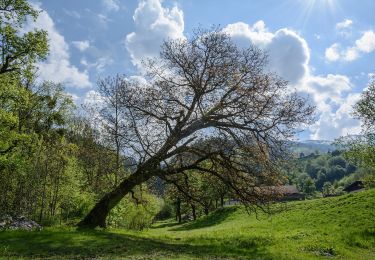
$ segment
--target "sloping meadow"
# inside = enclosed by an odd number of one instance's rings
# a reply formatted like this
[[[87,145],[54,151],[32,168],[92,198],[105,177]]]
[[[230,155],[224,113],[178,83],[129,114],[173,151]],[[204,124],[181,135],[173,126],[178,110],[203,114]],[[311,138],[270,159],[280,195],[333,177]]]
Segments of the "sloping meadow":
[[[37,232],[8,231],[0,233],[0,255],[4,258],[27,258],[31,257],[42,258],[94,258],[111,259],[115,258],[150,259],[195,259],[229,258],[252,259],[317,259],[321,258],[340,259],[375,259],[375,189],[337,197],[278,204],[276,209],[282,209],[282,211],[269,215],[261,214],[249,216],[242,207],[226,207],[194,222],[188,222],[180,225],[171,220],[157,223],[152,228],[143,231],[111,230],[79,231],[74,229],[60,228],[47,229]]]

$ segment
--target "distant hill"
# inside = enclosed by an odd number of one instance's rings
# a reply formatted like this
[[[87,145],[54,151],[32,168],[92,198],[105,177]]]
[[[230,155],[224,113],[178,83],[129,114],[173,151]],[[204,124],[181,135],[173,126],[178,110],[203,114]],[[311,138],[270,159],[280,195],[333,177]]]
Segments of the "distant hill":
[[[292,152],[298,155],[302,153],[306,156],[317,152],[321,154],[324,153],[335,150],[336,148],[333,143],[332,141],[324,140],[305,140],[307,141],[292,142],[291,147]]]

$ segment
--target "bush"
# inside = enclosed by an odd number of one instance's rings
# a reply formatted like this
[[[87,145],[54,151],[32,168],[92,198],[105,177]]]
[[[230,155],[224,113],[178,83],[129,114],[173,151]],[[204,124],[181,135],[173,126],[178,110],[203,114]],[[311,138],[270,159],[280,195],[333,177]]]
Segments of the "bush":
[[[132,198],[128,196],[123,199],[114,209],[112,209],[108,217],[108,224],[110,227],[131,229],[136,230],[141,230],[150,227],[155,217],[161,208],[161,200],[152,194],[144,193],[140,201],[141,203],[137,204]]]
[[[155,219],[156,220],[164,220],[172,217],[173,215],[173,207],[170,203],[164,202],[159,212],[156,214]]]

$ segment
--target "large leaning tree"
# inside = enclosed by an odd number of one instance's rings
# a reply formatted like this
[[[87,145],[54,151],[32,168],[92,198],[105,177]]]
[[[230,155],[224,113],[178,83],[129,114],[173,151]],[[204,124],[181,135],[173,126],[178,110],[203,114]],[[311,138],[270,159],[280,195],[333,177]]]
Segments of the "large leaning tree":
[[[126,153],[137,161],[136,169],[114,189],[102,198],[79,224],[80,227],[105,227],[107,214],[124,196],[130,193],[138,185],[156,176],[165,180],[173,181],[173,177],[190,170],[200,171],[216,176],[232,190],[242,202],[255,207],[260,206],[267,202],[272,192],[264,192],[260,187],[280,184],[280,177],[273,164],[280,155],[280,144],[294,134],[297,127],[311,122],[313,109],[306,100],[300,97],[289,88],[287,82],[276,75],[267,71],[267,56],[253,45],[246,49],[240,49],[232,41],[230,37],[219,29],[209,30],[199,30],[189,39],[183,39],[166,41],[162,46],[159,58],[144,62],[148,73],[145,80],[120,81],[122,123],[127,129],[123,136]]]

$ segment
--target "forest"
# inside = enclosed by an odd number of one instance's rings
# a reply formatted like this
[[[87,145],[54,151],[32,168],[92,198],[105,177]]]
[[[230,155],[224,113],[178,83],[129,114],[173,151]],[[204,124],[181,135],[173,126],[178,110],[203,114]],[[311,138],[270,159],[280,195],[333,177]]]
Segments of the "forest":
[[[375,177],[375,80],[371,81],[354,107],[353,117],[362,121],[362,134],[342,136],[331,143],[334,148],[327,152],[300,153],[291,144],[294,135],[314,122],[315,106],[304,97],[295,92],[287,90],[289,83],[276,74],[267,71],[267,54],[259,47],[239,48],[219,26],[198,29],[187,39],[167,40],[162,44],[159,58],[144,60],[145,72],[143,78],[120,74],[100,76],[95,87],[100,96],[97,102],[77,104],[61,83],[40,80],[37,63],[46,60],[51,48],[47,31],[36,29],[25,32],[24,26],[28,19],[36,19],[40,13],[27,0],[0,0],[0,218],[21,216],[34,221],[47,230],[92,230],[128,230],[125,232],[148,232],[157,226],[181,224],[200,225],[233,212],[244,219],[260,214],[272,215],[284,197],[279,187],[293,184],[304,197],[303,201],[321,207],[320,200],[346,196],[345,187],[356,181],[362,181],[369,197],[374,197]],[[374,227],[368,226],[369,240],[364,256],[370,256],[373,249]],[[6,257],[7,247],[0,245],[0,256]],[[236,251],[239,255],[222,255],[229,258],[241,256],[244,252]],[[297,212],[304,207],[301,200],[296,206]],[[373,207],[364,213],[374,217]],[[207,259],[220,253],[208,253]],[[327,251],[330,255],[336,255],[335,250]],[[21,238],[24,233],[13,233]],[[4,240],[10,230],[3,233]],[[23,257],[33,257],[35,252]]]

